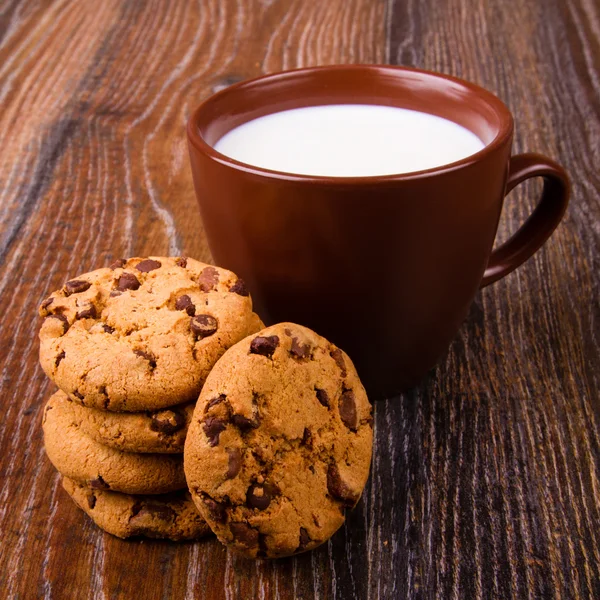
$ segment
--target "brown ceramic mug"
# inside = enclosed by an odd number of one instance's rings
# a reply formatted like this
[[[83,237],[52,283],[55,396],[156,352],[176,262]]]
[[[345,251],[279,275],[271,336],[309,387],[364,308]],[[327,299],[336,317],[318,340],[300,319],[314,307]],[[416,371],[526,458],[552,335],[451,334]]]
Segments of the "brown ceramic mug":
[[[462,322],[478,289],[502,278],[528,259],[548,238],[562,218],[568,202],[569,180],[564,170],[552,160],[532,153],[510,157],[514,122],[508,108],[490,92],[470,83],[443,75],[405,68],[351,65],[310,68],[274,74],[234,85],[209,98],[192,114],[187,127],[193,179],[210,247],[216,264],[231,269],[246,280],[258,312],[267,323],[291,321],[307,325],[349,352],[369,392],[390,395],[417,382],[443,354]],[[365,177],[328,177],[289,174],[244,164],[218,153],[212,146],[228,131],[252,119],[283,110],[307,106],[350,103],[396,106],[433,114],[454,121],[475,133],[486,145],[481,151],[453,164],[407,174]],[[544,177],[543,193],[532,215],[508,241],[492,251],[504,198],[514,187],[530,177]]]

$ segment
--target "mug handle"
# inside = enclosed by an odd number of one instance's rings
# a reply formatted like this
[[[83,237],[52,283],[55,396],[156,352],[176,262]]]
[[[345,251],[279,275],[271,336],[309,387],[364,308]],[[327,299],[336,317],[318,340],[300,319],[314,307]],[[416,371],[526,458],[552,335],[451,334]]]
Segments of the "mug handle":
[[[539,203],[526,221],[510,239],[492,252],[482,279],[480,286],[482,288],[502,278],[514,270],[534,254],[546,241],[561,221],[567,207],[570,193],[570,182],[567,173],[560,165],[548,158],[538,154],[530,153],[513,156],[510,160],[505,196],[524,180],[534,177],[544,177],[544,186]]]

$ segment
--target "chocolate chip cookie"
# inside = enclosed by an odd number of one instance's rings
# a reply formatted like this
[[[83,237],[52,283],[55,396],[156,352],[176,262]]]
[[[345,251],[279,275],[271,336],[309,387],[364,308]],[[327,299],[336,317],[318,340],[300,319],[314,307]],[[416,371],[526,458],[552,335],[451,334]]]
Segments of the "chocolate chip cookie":
[[[187,490],[157,496],[131,495],[115,492],[90,488],[64,476],[63,487],[79,507],[102,529],[120,538],[126,538],[139,536],[177,541],[198,539],[210,534],[210,529],[198,512]]]
[[[194,409],[195,403],[191,403],[167,408],[157,411],[152,411],[132,413],[103,411],[95,408],[89,408],[71,401],[71,406],[76,422],[83,432],[93,439],[102,444],[125,452],[171,454],[176,453],[183,453],[184,442]],[[56,395],[68,398],[62,391]]]
[[[46,374],[74,400],[86,406],[115,411],[135,411],[156,410],[196,399],[211,368],[225,350],[261,326],[260,320],[252,311],[252,303],[244,283],[232,272],[187,258],[150,257],[117,261],[109,267],[86,273],[68,281],[41,304],[40,315],[45,318],[40,331],[40,361]]]
[[[371,405],[350,359],[345,353],[309,329],[288,322],[264,329],[231,347],[217,363],[208,377],[198,401],[185,443],[184,464],[189,487],[199,511],[222,542],[247,556],[280,557],[312,549],[327,540],[344,523],[345,511],[358,502],[369,474],[372,443]]]
[[[186,484],[181,456],[175,455],[126,453],[100,444],[85,434],[78,425],[72,401],[63,393],[59,392],[52,396],[45,407],[43,419],[44,440],[47,455],[57,470],[63,475],[96,489],[107,489],[132,494],[161,494],[185,488]]]

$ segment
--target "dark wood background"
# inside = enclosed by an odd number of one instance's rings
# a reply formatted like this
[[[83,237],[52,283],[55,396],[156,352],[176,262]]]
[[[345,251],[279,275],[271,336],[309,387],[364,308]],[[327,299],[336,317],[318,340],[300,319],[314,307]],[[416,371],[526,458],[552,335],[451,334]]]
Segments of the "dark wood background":
[[[1,0],[0,5],[0,304],[2,308],[0,360],[0,596],[12,599],[47,598],[186,598],[600,598],[600,320],[599,297],[600,245],[600,6],[593,0],[118,0],[81,1]],[[193,544],[122,541],[102,533],[69,501],[42,450],[41,408],[52,389],[37,363],[37,303],[68,278],[127,255],[180,253],[210,261],[191,183],[183,125],[192,108],[214,91],[244,78],[297,66],[350,62],[403,64],[465,77],[494,91],[508,104],[517,119],[515,151],[539,151],[559,160],[573,177],[573,197],[567,216],[547,246],[517,272],[482,292],[445,359],[420,387],[400,397],[377,403],[373,472],[361,503],[331,542],[310,554],[275,562],[247,561],[227,552],[214,540]],[[505,207],[498,237],[503,240],[530,213],[540,186],[533,182],[510,195]]]

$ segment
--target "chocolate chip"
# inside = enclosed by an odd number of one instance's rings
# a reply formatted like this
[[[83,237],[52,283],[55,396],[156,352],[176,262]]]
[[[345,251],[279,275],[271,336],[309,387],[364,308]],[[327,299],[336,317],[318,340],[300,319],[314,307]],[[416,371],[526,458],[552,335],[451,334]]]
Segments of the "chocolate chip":
[[[96,498],[95,494],[91,491],[90,490],[87,494],[86,499],[87,499],[88,507],[93,510],[96,504]]]
[[[301,527],[299,531],[299,544],[297,548],[296,552],[300,552],[304,551],[309,543],[310,543],[311,539],[306,529]]]
[[[358,424],[355,395],[352,390],[345,390],[339,398],[338,407],[341,420],[349,429],[356,431]]]
[[[261,355],[270,358],[272,356],[279,344],[279,336],[268,336],[264,337],[260,336],[253,339],[250,346],[250,353],[255,354]]]
[[[347,374],[345,362],[342,351],[338,348],[336,348],[330,352],[330,355],[334,360],[339,368],[340,368],[342,377],[346,377]]]
[[[315,390],[318,401],[325,407],[329,408],[330,406],[330,402],[329,397],[326,391],[325,390],[316,388]]]
[[[67,317],[61,314],[50,314],[47,318],[47,319],[52,318],[57,319],[61,321],[63,325],[63,335],[67,332],[70,326]]]
[[[359,496],[354,493],[341,478],[337,465],[331,463],[328,468],[327,477],[327,488],[330,495],[342,502],[345,506],[352,507],[355,505],[359,498]]]
[[[219,274],[217,270],[213,267],[210,266],[203,269],[198,278],[198,282],[200,289],[204,292],[208,292],[214,290],[216,286],[219,281]]]
[[[259,427],[261,421],[258,409],[258,394],[255,393],[252,400],[252,407],[253,411],[251,417],[240,414],[231,414],[230,421],[244,433],[252,429],[255,429]]]
[[[182,268],[186,268],[187,266],[187,257],[180,257],[175,261],[178,266]]]
[[[235,541],[248,548],[254,547],[258,545],[259,536],[259,532],[246,523],[238,522],[230,523],[230,531]]]
[[[129,519],[128,524],[131,528],[131,535],[142,535],[151,538],[163,539],[164,535],[164,527],[172,524],[176,517],[175,511],[168,506],[157,502],[148,502],[143,505],[139,504],[134,505],[132,511],[132,515]]]
[[[104,332],[110,334],[114,333],[115,329],[106,324],[103,324],[102,327]]]
[[[302,441],[302,445],[304,445],[310,448],[312,448],[312,435],[309,429],[305,427],[303,434]]]
[[[80,319],[95,318],[97,317],[97,313],[96,309],[94,305],[90,305],[89,307],[81,311],[77,312],[76,317],[76,319]]]
[[[55,363],[55,367],[57,368],[62,360],[65,358],[65,351],[63,350],[56,356]]]
[[[235,414],[231,416],[231,422],[236,426],[243,432],[248,431],[252,429],[256,429],[260,424],[260,418],[257,411],[252,419],[246,417],[240,414]]]
[[[169,410],[160,411],[152,414],[150,428],[153,431],[162,433],[168,435],[172,434],[182,429],[185,425],[186,421],[183,415],[177,411],[171,409]]]
[[[157,365],[156,358],[155,356],[150,353],[146,352],[142,350],[133,350],[134,354],[148,361],[151,370],[155,369]]]
[[[49,297],[43,301],[40,307],[43,311],[45,309],[53,303],[54,299],[53,297]]]
[[[112,290],[109,295],[111,297],[116,297],[122,295],[122,292],[117,290]]]
[[[310,356],[311,352],[311,346],[308,344],[303,344],[295,337],[293,337],[290,352],[292,356],[298,359],[304,359]]]
[[[94,489],[106,490],[110,489],[110,486],[103,480],[102,476],[98,475],[98,477],[89,481],[89,487],[93,488]]]
[[[218,522],[224,522],[226,519],[226,509],[225,505],[216,501],[205,493],[202,497],[202,499],[211,517]]]
[[[271,493],[267,487],[256,484],[250,486],[247,492],[246,501],[247,507],[254,508],[261,510],[265,510],[269,505],[272,499]]]
[[[200,315],[197,315],[191,319],[190,328],[196,334],[199,339],[203,339],[212,335],[218,330],[218,322],[213,316],[205,314]]]
[[[132,516],[129,521],[129,524],[134,526],[139,523],[141,525],[141,520],[155,520],[155,519],[167,522],[172,522],[176,515],[175,511],[165,504],[150,501],[143,505],[137,505],[132,508]]]
[[[242,462],[242,454],[239,448],[227,448],[228,458],[228,469],[226,475],[226,479],[231,479],[237,476],[241,468]]]
[[[120,258],[116,260],[108,267],[112,270],[114,270],[118,268],[123,268],[125,265],[127,261],[124,259]]]
[[[98,394],[104,396],[103,405],[104,409],[107,411],[110,405],[110,399],[105,385],[101,385],[98,389]]]
[[[222,394],[216,398],[211,399],[206,405],[203,413],[207,413],[212,407],[217,405],[225,401],[226,399],[226,395]]]
[[[148,503],[138,514],[143,513],[141,512],[146,511],[155,518],[159,518],[165,521],[172,521],[176,516],[175,511],[170,507],[166,505],[157,503]]]
[[[138,263],[135,268],[139,271],[145,273],[155,270],[161,267],[163,265],[158,261],[150,259],[146,259]]]
[[[176,301],[175,306],[176,310],[185,310],[189,316],[195,316],[195,306],[191,299],[188,295],[181,295]]]
[[[76,397],[77,398],[82,401],[84,400],[84,396],[77,390],[76,390],[72,392],[72,395]]]
[[[80,293],[85,291],[91,287],[91,283],[87,281],[81,280],[70,280],[65,285],[64,292],[66,296],[70,296],[71,294]]]
[[[219,442],[219,438],[220,434],[226,427],[226,422],[221,419],[214,417],[208,416],[203,424],[203,429],[208,439],[208,444],[212,447],[216,446]]]
[[[137,290],[141,285],[139,281],[134,274],[128,273],[123,273],[118,280],[117,286],[117,290],[121,292],[128,290]]]
[[[248,291],[245,283],[242,279],[238,279],[229,289],[229,291],[245,297],[250,296]]]

